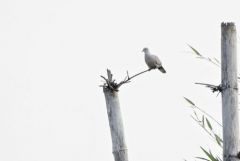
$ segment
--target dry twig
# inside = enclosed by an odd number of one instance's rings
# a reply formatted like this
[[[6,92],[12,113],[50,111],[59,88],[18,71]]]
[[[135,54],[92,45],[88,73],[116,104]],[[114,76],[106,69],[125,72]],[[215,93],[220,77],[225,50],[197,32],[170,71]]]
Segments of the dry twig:
[[[131,79],[132,79],[137,76],[149,71],[153,69],[148,69],[136,74],[132,76],[129,76],[129,74],[127,70],[127,75],[124,79],[124,80],[118,83],[114,82],[116,81],[112,79],[113,76],[110,70],[108,68],[107,71],[108,78],[105,78],[105,77],[101,75],[101,79],[102,77],[105,81],[106,82],[102,85],[100,86],[106,88],[107,88],[113,91],[118,91],[118,90],[120,87],[121,86],[126,83],[129,83]]]

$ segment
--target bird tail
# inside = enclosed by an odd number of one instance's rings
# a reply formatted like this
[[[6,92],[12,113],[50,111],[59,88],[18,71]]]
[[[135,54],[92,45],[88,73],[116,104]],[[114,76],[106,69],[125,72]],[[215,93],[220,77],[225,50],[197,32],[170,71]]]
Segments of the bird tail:
[[[162,66],[158,68],[162,73],[166,73],[166,71]]]

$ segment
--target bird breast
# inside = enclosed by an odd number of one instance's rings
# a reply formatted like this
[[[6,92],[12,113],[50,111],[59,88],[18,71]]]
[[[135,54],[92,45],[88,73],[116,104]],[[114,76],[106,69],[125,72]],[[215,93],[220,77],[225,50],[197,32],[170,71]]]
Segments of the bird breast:
[[[145,56],[145,61],[149,68],[156,68],[156,64],[157,66],[156,61],[152,55],[146,53]]]

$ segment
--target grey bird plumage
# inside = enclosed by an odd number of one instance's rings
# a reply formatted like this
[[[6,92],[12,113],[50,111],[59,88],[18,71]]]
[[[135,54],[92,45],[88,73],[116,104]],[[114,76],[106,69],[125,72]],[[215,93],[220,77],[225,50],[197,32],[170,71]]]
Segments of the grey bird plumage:
[[[162,63],[159,58],[155,55],[152,55],[149,50],[148,48],[145,48],[142,50],[145,54],[145,61],[147,65],[150,69],[154,69],[158,68],[162,73],[166,73],[166,70],[163,68]]]

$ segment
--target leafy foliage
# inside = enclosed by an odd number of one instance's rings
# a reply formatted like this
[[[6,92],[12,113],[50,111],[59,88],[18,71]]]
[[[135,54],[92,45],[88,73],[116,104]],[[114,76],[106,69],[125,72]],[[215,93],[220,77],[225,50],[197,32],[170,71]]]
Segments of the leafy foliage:
[[[193,110],[193,114],[191,116],[196,123],[208,134],[217,145],[221,148],[223,147],[223,140],[214,130],[212,123],[212,121],[216,123],[221,129],[222,127],[222,125],[215,119],[201,108],[196,105],[193,101],[186,97],[184,97],[185,100],[190,106]],[[222,159],[216,155],[215,157],[211,151],[212,150],[207,150],[202,147],[200,147],[203,152],[205,155],[205,157],[195,157],[196,159],[208,161],[222,161]],[[219,60],[215,58],[211,58],[203,56],[199,51],[192,46],[190,45],[188,45],[189,47],[193,52],[195,54],[199,57],[196,57],[207,61],[219,67],[220,67],[220,62]]]
[[[184,97],[184,98],[189,105],[190,105],[193,110],[193,114],[191,116],[196,123],[206,132],[219,147],[222,148],[223,144],[223,141],[221,137],[215,132],[213,127],[211,121],[214,121],[221,129],[222,127],[222,125],[216,120],[212,117],[208,117],[211,116],[211,115],[207,113],[197,106],[196,105],[193,101],[188,98]],[[214,156],[210,150],[207,150],[202,147],[200,147],[202,151],[203,151],[207,158],[203,157],[196,157],[196,159],[204,160],[209,161],[222,161],[222,159],[220,157],[216,156]]]
[[[202,147],[200,147],[202,150],[207,156],[211,161],[221,161],[222,160],[218,157],[214,157],[210,150],[208,151],[206,150]],[[209,159],[204,159],[207,160]],[[221,160],[219,160],[219,159],[220,159]]]
[[[219,67],[220,67],[220,62],[217,58],[213,57],[215,58],[206,57],[201,54],[200,53],[200,52],[190,45],[188,45],[193,52],[195,54],[199,57],[196,57],[201,59],[206,60]]]

